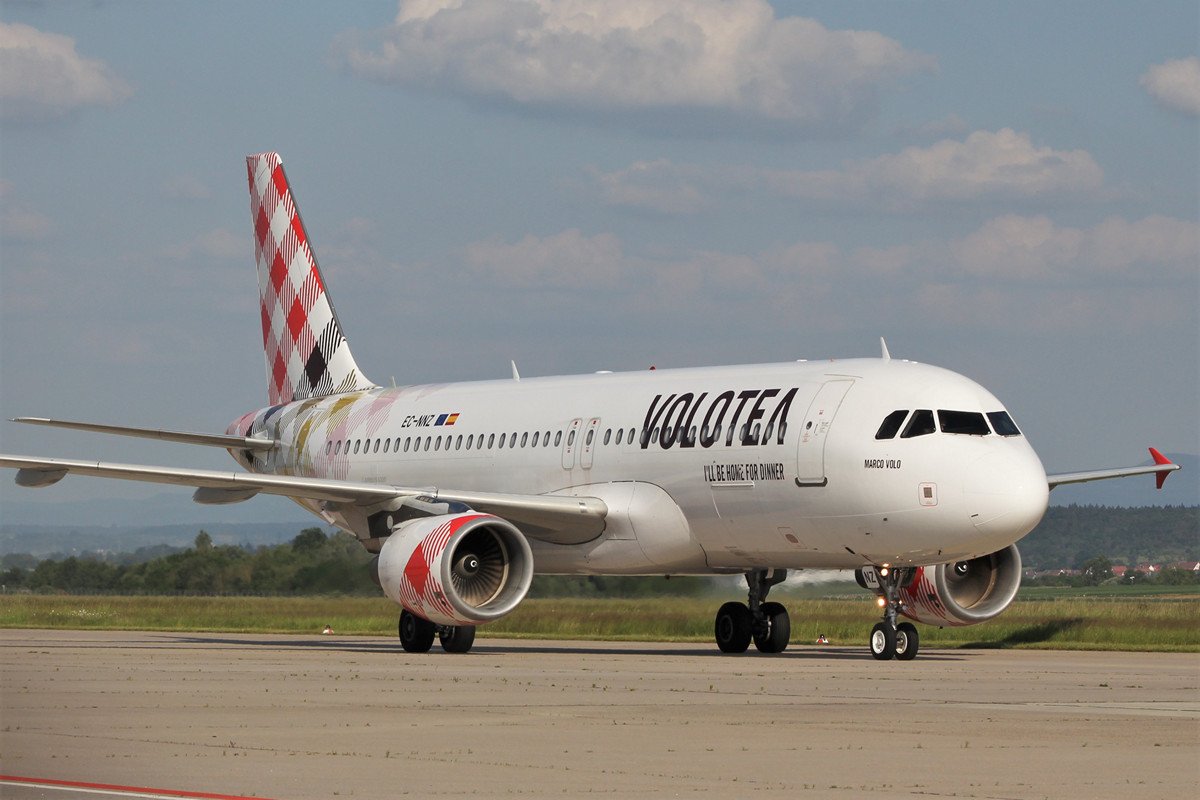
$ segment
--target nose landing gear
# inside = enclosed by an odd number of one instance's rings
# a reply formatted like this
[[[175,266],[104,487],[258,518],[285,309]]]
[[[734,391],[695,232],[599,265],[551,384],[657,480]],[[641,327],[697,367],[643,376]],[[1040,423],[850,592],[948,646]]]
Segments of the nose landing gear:
[[[747,651],[751,640],[761,653],[780,653],[786,648],[790,638],[790,620],[786,609],[781,603],[765,601],[771,587],[784,581],[788,575],[786,569],[771,570],[761,569],[748,571],[745,575],[748,587],[748,603],[728,602],[721,606],[715,618],[715,639],[720,651],[727,653],[741,653]]]
[[[877,660],[911,660],[916,657],[919,647],[919,636],[916,628],[910,621],[897,624],[896,619],[903,602],[899,596],[900,590],[914,578],[912,569],[875,567],[873,571],[881,593],[880,602],[884,612],[884,619],[873,627],[869,641],[871,654]]]

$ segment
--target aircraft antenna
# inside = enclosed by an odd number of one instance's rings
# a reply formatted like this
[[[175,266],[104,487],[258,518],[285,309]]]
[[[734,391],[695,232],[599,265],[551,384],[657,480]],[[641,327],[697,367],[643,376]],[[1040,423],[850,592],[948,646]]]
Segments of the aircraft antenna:
[[[891,356],[889,350],[884,337],[880,337],[881,351],[882,349],[881,358],[885,361],[891,361]]]
[[[512,372],[512,376],[514,381],[520,381],[520,377],[517,366],[514,359],[510,361]]]

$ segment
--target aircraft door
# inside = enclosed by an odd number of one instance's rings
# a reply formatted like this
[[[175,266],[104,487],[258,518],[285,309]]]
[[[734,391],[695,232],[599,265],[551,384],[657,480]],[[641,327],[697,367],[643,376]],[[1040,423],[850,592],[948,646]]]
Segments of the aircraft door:
[[[841,402],[854,381],[847,379],[838,379],[825,382],[812,401],[802,422],[798,440],[797,463],[797,484],[803,486],[824,486],[828,483],[825,471],[824,452],[828,433]]]
[[[582,422],[582,418],[575,418],[570,423],[565,433],[562,448],[562,465],[563,469],[569,470],[574,468],[578,443],[578,439]]]
[[[593,457],[596,444],[596,438],[598,435],[599,418],[591,418],[588,422],[582,437],[582,441],[579,445],[580,455],[580,464],[585,469],[591,469],[593,462]]]

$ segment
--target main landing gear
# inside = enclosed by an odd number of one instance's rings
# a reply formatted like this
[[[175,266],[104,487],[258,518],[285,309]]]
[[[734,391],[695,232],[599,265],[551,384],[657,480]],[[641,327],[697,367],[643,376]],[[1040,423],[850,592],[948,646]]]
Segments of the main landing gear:
[[[884,618],[872,628],[870,639],[870,648],[872,656],[878,660],[911,660],[916,657],[919,647],[919,636],[916,628],[910,621],[897,624],[896,619],[902,603],[899,597],[900,589],[908,584],[913,577],[912,569],[879,567],[875,569],[881,593],[880,603],[884,611]]]
[[[741,653],[747,651],[751,640],[761,653],[780,653],[787,647],[790,637],[790,621],[786,608],[780,603],[765,601],[770,588],[786,579],[787,570],[761,570],[748,571],[745,576],[748,584],[748,604],[734,601],[723,604],[717,613],[715,621],[715,638],[720,651],[727,653]]]
[[[454,626],[438,625],[413,614],[407,610],[402,610],[398,628],[401,645],[405,651],[415,653],[429,652],[436,636],[444,651],[450,653],[465,653],[469,651],[475,638],[476,626]]]

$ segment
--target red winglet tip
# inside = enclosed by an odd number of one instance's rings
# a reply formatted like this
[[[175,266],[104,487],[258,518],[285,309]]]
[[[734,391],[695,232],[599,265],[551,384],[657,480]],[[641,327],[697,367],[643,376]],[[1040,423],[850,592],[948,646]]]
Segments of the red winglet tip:
[[[1156,464],[1161,465],[1173,464],[1174,463],[1155,448],[1150,447],[1149,451]],[[1156,481],[1156,489],[1162,489],[1166,479],[1172,470],[1164,470],[1155,473]]]

